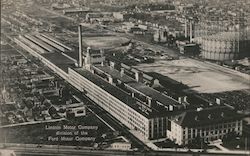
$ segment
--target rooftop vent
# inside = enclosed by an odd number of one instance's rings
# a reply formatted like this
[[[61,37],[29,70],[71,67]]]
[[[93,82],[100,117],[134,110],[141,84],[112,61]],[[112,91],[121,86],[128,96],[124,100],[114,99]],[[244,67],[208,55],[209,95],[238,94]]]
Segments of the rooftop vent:
[[[200,107],[195,110],[198,112],[202,110],[204,109],[201,107]]]
[[[224,117],[224,112],[221,112],[221,117]]]
[[[195,121],[198,121],[198,116],[195,116]]]
[[[121,68],[120,74],[122,78],[124,75],[124,68]]]
[[[221,104],[221,100],[218,98],[216,98],[216,104],[220,105]]]
[[[211,114],[209,114],[208,117],[208,119],[211,119]]]

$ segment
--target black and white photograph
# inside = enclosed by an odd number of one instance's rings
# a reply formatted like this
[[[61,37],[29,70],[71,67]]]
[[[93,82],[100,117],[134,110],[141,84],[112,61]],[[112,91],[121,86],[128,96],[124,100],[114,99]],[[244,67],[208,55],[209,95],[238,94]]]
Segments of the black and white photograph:
[[[250,0],[0,0],[1,30],[0,43],[0,156],[218,156],[250,156]]]

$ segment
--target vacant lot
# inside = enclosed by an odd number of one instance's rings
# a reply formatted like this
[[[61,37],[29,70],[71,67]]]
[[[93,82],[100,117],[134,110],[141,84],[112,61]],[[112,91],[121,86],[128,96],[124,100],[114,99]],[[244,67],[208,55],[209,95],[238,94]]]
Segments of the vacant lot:
[[[104,49],[117,47],[121,46],[122,43],[130,41],[127,38],[115,36],[103,36],[105,37],[99,36],[101,37],[97,36],[99,37],[83,37],[83,42],[87,45],[94,48],[102,48]]]
[[[233,73],[229,71],[218,68],[209,64],[191,59],[182,59],[178,60],[169,61],[163,60],[157,61],[152,64],[141,64],[135,67],[147,72],[157,72],[170,77],[189,86],[194,90],[200,93],[212,93],[228,91],[245,89],[249,89],[249,79],[244,78],[237,74],[238,73]]]

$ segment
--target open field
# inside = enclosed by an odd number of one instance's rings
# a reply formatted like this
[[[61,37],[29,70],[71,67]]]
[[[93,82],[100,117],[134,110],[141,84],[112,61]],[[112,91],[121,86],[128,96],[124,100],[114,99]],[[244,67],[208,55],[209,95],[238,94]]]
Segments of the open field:
[[[83,42],[87,45],[94,48],[103,48],[103,49],[115,47],[119,47],[122,43],[130,41],[127,38],[115,36],[109,36],[101,37],[103,36],[99,36],[97,37],[83,37]]]
[[[146,72],[157,72],[170,77],[189,86],[194,90],[200,93],[214,93],[228,91],[247,89],[249,89],[249,85],[250,81],[245,78],[240,76],[236,73],[234,73],[227,71],[220,70],[206,63],[198,61],[191,59],[182,59],[178,60],[168,61],[164,60],[158,61],[152,64],[141,64],[135,67]]]

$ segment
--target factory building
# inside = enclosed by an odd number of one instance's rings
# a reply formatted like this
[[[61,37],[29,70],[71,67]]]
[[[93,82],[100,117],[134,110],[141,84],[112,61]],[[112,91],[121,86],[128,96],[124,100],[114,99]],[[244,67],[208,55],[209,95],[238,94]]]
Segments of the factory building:
[[[189,38],[189,40],[191,43],[194,37],[195,33],[194,29],[195,31],[195,25],[193,20],[191,19],[185,19],[184,30],[185,39],[186,38],[190,37]]]
[[[66,15],[79,15],[77,16],[82,15],[83,15],[90,12],[90,9],[88,8],[79,8],[75,9],[67,9],[63,10],[63,14]]]
[[[217,108],[213,107],[205,109],[198,108],[197,110],[185,111],[174,117],[168,121],[169,123],[167,134],[168,138],[169,138],[179,145],[188,144],[193,142],[198,141],[208,142],[214,140],[221,139],[231,132],[235,132],[235,134],[242,135],[243,124],[242,115],[237,114],[236,112],[227,107],[221,107]]]
[[[162,94],[154,89],[143,84],[143,74],[138,71],[134,73],[134,78],[127,76],[126,71],[122,68],[120,72],[114,68],[115,64],[111,63],[109,66],[104,64],[104,60],[101,56],[96,60],[91,59],[92,55],[85,55],[84,59],[80,59],[79,62],[86,62],[83,64],[79,64],[80,68],[69,68],[68,72],[69,82],[79,90],[83,92],[91,99],[121,122],[123,124],[131,130],[136,130],[145,139],[157,139],[166,137],[167,120],[174,110],[178,110],[182,108],[182,104],[167,96]],[[80,37],[79,48],[82,49],[81,40],[81,33],[79,33]],[[92,49],[87,48],[87,53]],[[81,49],[79,56],[83,54]]]
[[[116,21],[123,21],[124,20],[124,16],[123,13],[119,12],[113,12],[113,16]]]
[[[86,21],[91,23],[98,22],[109,22],[114,21],[113,14],[111,13],[87,13],[85,19]]]
[[[87,115],[86,114],[86,106],[83,106],[85,105],[81,102],[82,103],[77,103],[71,104],[66,106],[66,110],[67,110],[66,112],[67,116],[73,115],[71,116],[75,117],[79,117]]]
[[[164,107],[160,110],[156,110],[151,105],[150,98],[147,103],[145,103],[139,100],[132,94],[131,95],[126,92],[118,87],[114,85],[115,81],[111,76],[107,80],[103,79],[100,75],[94,74],[94,70],[89,71],[83,68],[77,68],[75,69],[69,69],[69,80],[71,84],[81,91],[82,91],[91,99],[108,112],[123,124],[127,127],[132,130],[136,130],[144,139],[153,139],[162,138],[166,137],[167,119],[167,111],[163,114]]]
[[[38,43],[35,43],[29,40],[23,36],[19,36],[19,38],[14,38],[14,42],[18,45],[24,49],[32,55],[37,58],[43,63],[47,66],[57,74],[63,78],[67,80],[68,79],[68,75],[67,73],[68,67],[70,67],[74,66],[77,61],[75,60],[73,60],[66,56],[62,53],[56,52],[50,52],[40,47],[39,43],[40,43],[40,39]]]
[[[183,54],[187,55],[192,56],[198,55],[200,51],[199,46],[197,44],[191,43],[180,42],[179,45],[180,53]]]
[[[82,29],[80,25],[79,27],[79,57],[78,66],[81,67],[85,66],[86,67],[90,68],[90,65],[95,65],[103,63],[105,59],[104,52],[102,49],[93,49],[89,47],[85,50],[83,50],[82,39],[82,33],[81,35]]]
[[[241,135],[242,127],[241,117],[237,113],[225,108],[211,108],[197,111],[193,110],[186,110],[185,104],[188,100],[183,100],[177,101],[163,93],[161,93],[150,87],[146,83],[144,73],[138,70],[125,68],[123,65],[120,69],[115,68],[116,64],[111,62],[107,64],[102,50],[94,50],[90,48],[83,50],[82,39],[81,26],[79,26],[79,54],[78,67],[75,67],[75,62],[64,55],[60,53],[56,52],[39,53],[34,48],[30,48],[28,44],[16,38],[15,42],[40,60],[52,70],[63,78],[80,91],[86,95],[92,100],[115,118],[121,123],[131,130],[136,132],[140,138],[149,139],[169,138],[175,141],[179,144],[187,144],[197,136],[202,134],[202,137],[206,140],[210,140],[222,137],[227,133],[234,130]],[[80,115],[84,115],[85,111],[80,110]],[[218,133],[221,135],[212,135]],[[223,135],[221,134],[223,130]]]
[[[153,37],[155,42],[160,43],[166,43],[168,38],[168,33],[166,29],[157,29],[156,32],[155,32]]]

